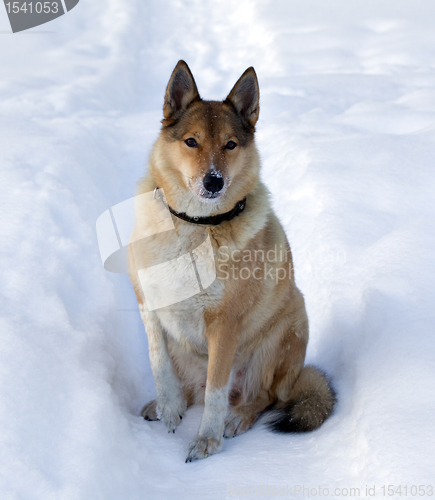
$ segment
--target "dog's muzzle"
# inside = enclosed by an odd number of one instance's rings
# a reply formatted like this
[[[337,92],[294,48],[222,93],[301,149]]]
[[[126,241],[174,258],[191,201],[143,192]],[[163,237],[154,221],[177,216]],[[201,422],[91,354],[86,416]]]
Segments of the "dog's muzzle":
[[[208,194],[209,192],[212,198],[223,189],[224,185],[224,180],[221,173],[214,172],[210,172],[205,175],[203,182],[204,188]]]

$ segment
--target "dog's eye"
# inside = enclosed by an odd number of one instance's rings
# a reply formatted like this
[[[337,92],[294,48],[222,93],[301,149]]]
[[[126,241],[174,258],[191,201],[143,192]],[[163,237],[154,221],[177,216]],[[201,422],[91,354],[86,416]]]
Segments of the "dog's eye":
[[[234,150],[237,145],[234,141],[230,141],[226,144],[225,149]]]
[[[187,146],[192,148],[197,146],[198,145],[195,139],[193,138],[189,138],[184,141]]]

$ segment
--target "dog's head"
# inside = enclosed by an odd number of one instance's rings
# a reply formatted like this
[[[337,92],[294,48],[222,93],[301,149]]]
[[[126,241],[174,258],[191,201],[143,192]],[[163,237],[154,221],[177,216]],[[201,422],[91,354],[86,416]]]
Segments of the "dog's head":
[[[254,187],[258,180],[259,161],[254,142],[254,133],[259,114],[259,89],[256,74],[252,67],[245,71],[224,101],[206,101],[201,99],[192,73],[184,61],[179,61],[172,74],[166,89],[163,111],[162,130],[153,152],[152,172],[155,180],[171,198],[183,199],[185,206],[180,208],[185,211],[198,210],[202,213],[212,213],[228,207],[240,200]]]

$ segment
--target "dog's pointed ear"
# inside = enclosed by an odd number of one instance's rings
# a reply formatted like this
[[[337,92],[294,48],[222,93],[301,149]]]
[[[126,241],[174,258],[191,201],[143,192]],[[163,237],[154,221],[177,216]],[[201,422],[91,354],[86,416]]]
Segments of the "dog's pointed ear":
[[[190,103],[200,98],[194,78],[188,66],[185,61],[180,60],[174,69],[166,89],[163,111],[164,117],[163,123],[176,119],[178,114],[187,108]]]
[[[258,120],[259,114],[259,87],[256,73],[253,67],[249,67],[243,74],[236,83],[226,99],[226,101],[230,101],[238,113],[246,123],[249,126],[253,128]]]

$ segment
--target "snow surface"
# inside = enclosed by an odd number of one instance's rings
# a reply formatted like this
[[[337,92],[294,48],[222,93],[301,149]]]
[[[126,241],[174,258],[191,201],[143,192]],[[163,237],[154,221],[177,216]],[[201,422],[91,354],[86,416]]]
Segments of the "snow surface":
[[[165,2],[106,0],[81,1],[70,13],[31,31],[11,35],[6,14],[0,7],[1,276],[0,443],[0,499],[216,499],[246,496],[254,486],[329,488],[328,498],[336,496],[335,488],[360,488],[364,498],[366,485],[375,486],[378,499],[382,497],[381,485],[408,485],[408,494],[393,498],[412,498],[410,486],[434,484],[435,334],[434,216],[435,200],[435,3],[421,0],[310,0],[250,1],[169,0]],[[198,431],[202,408],[190,408],[175,434],[168,435],[161,422],[147,422],[138,416],[141,406],[154,395],[145,337],[128,277],[107,273],[101,265],[95,231],[95,219],[111,206],[131,197],[159,128],[164,89],[172,69],[181,57],[189,63],[203,97],[222,100],[245,68],[253,64],[260,80],[261,108],[257,139],[263,162],[263,176],[292,245],[298,285],[305,295],[312,330],[307,359],[331,374],[339,399],[335,414],[316,432],[304,435],[274,435],[260,425],[225,444],[222,453],[192,464],[184,464],[189,439]],[[318,498],[319,494],[305,492],[305,498]]]

